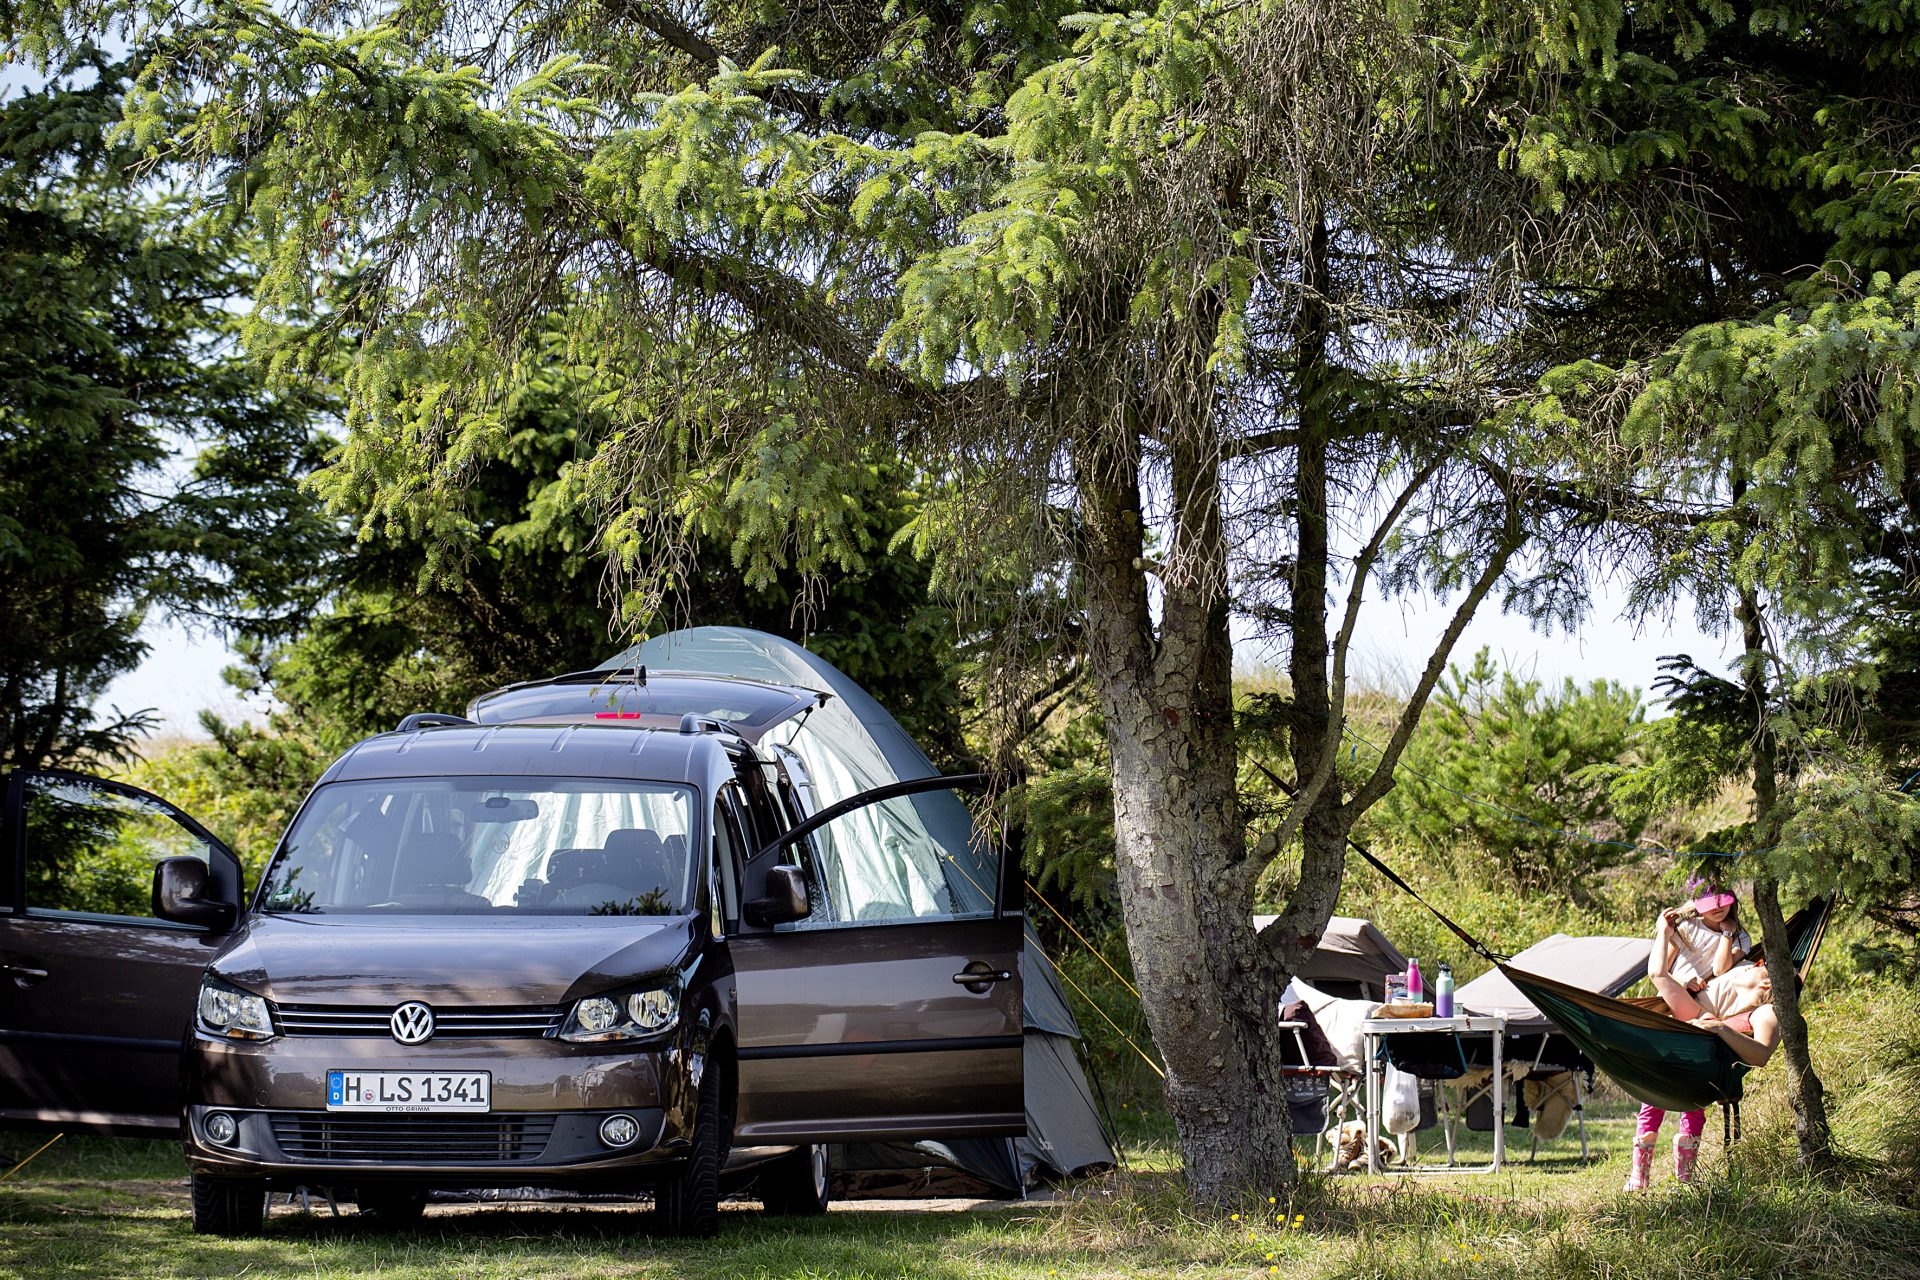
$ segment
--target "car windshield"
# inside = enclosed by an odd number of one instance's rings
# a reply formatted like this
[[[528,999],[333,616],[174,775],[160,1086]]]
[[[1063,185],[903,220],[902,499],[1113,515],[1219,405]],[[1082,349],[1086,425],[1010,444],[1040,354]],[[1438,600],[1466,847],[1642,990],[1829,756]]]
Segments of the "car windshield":
[[[672,784],[541,777],[391,779],[334,783],[320,788],[303,808],[265,879],[261,908],[270,913],[665,915],[691,910],[694,792]]]

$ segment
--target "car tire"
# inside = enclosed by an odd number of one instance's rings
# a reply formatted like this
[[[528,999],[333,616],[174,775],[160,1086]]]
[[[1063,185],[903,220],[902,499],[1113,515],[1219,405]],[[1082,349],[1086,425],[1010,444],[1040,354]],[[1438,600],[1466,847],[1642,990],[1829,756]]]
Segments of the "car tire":
[[[394,1187],[372,1187],[360,1189],[356,1195],[356,1218],[363,1223],[383,1229],[403,1229],[416,1225],[422,1218],[429,1194],[424,1188],[398,1186]]]
[[[267,1189],[264,1181],[248,1179],[225,1179],[209,1177],[196,1172],[190,1175],[190,1196],[193,1229],[196,1233],[230,1237],[242,1237],[260,1234],[267,1209]]]
[[[699,1095],[690,1152],[683,1168],[656,1190],[655,1215],[663,1234],[686,1237],[709,1237],[717,1235],[722,1115],[718,1082],[710,1071]]]
[[[758,1194],[766,1211],[771,1214],[810,1216],[825,1213],[830,1200],[828,1150],[825,1144],[814,1144],[799,1149],[769,1164],[756,1178]]]

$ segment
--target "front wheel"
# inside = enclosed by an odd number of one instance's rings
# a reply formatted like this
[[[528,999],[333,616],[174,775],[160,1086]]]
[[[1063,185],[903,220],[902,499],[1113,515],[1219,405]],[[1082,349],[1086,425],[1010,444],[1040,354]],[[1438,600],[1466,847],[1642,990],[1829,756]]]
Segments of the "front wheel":
[[[193,1230],[198,1233],[231,1237],[253,1236],[260,1232],[266,1215],[267,1191],[264,1181],[251,1179],[224,1179],[209,1177],[196,1172],[190,1176],[190,1194]]]
[[[721,1159],[721,1111],[718,1082],[710,1070],[699,1095],[690,1153],[681,1171],[657,1189],[655,1216],[666,1235],[707,1238],[718,1234],[718,1188]]]
[[[826,1212],[830,1198],[828,1150],[826,1144],[814,1144],[799,1149],[769,1164],[756,1178],[757,1189],[765,1210],[773,1214],[812,1216]]]

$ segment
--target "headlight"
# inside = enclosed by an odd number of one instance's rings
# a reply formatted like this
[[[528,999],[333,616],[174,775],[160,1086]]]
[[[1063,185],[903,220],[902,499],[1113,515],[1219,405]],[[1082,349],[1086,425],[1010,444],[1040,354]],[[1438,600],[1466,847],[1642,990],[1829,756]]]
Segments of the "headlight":
[[[235,1039],[262,1040],[270,1038],[275,1034],[267,1001],[261,997],[240,989],[209,973],[203,977],[196,1007],[196,1025],[201,1032]]]
[[[631,992],[588,997],[575,1003],[559,1033],[561,1039],[572,1042],[602,1042],[655,1036],[671,1028],[678,1019],[681,988],[677,979]]]

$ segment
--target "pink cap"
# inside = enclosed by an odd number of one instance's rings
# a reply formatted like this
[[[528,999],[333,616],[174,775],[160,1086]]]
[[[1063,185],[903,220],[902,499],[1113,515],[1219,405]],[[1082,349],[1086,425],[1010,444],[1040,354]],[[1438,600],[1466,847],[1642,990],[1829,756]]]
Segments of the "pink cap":
[[[1703,914],[1721,908],[1732,907],[1736,900],[1732,893],[1717,889],[1710,889],[1694,899],[1692,905],[1696,911]]]

